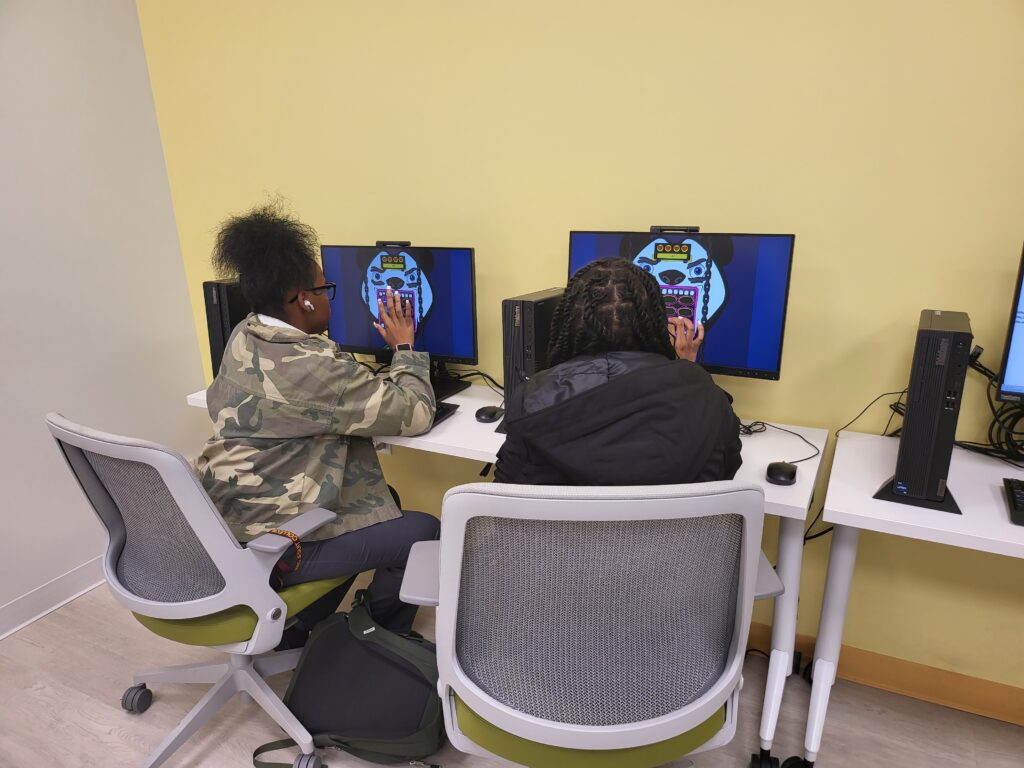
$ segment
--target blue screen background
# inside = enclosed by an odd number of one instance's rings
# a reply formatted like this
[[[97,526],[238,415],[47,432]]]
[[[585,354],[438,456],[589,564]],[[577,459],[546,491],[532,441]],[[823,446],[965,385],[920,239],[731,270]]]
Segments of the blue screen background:
[[[321,254],[325,279],[338,285],[332,306],[328,335],[346,351],[385,352],[387,347],[373,324],[374,318],[363,299],[362,287],[368,265],[381,250],[391,254],[407,253],[419,263],[429,265],[423,268],[433,293],[433,303],[416,333],[416,348],[435,356],[476,362],[474,289],[473,278],[473,250],[468,248],[379,248],[375,246],[321,246]],[[375,292],[370,291],[371,301],[375,304]]]
[[[707,327],[700,362],[706,366],[779,374],[786,304],[794,240],[793,235],[728,235],[732,244],[732,260],[720,266],[727,285],[727,299],[720,313]],[[620,248],[624,238],[629,237],[636,243],[637,233],[571,232],[570,237],[570,274],[574,274],[579,268],[597,259],[621,256]],[[661,235],[644,233],[646,244],[659,238],[675,244],[688,239],[704,244],[705,234]]]

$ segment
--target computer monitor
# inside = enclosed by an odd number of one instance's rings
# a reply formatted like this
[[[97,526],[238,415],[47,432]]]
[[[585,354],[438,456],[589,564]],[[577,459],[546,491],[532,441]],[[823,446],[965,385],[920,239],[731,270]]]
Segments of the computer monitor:
[[[374,355],[379,361],[390,359],[390,352],[374,325],[378,314],[377,300],[391,287],[410,303],[414,315],[416,348],[430,353],[436,388],[440,386],[445,363],[476,364],[478,360],[475,303],[474,250],[470,248],[391,246],[349,246],[325,245],[320,247],[325,280],[338,284],[336,294],[332,303],[328,334],[344,351]],[[453,385],[447,395],[460,388]]]
[[[1024,401],[1024,290],[1024,251],[1022,251],[1021,263],[1018,273],[1014,297],[1010,312],[1009,324],[1002,364],[1000,371],[997,398],[1002,401],[1015,402]]]
[[[584,265],[601,258],[625,258],[653,275],[661,287],[668,315],[689,317],[705,324],[705,338],[697,360],[710,373],[775,380],[779,379],[788,292],[795,236],[786,234],[669,234],[626,232],[574,231],[570,233],[569,277]]]

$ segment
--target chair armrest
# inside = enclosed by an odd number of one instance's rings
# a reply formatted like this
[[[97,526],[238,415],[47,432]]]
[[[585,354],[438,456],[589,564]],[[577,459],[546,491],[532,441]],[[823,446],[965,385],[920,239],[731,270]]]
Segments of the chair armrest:
[[[762,551],[759,558],[754,600],[757,600],[776,597],[784,593],[785,588],[774,569],[769,562]]]
[[[416,542],[410,550],[399,595],[401,601],[409,604],[431,606],[437,606],[439,601],[439,570],[440,540]]]
[[[337,514],[321,508],[317,508],[306,512],[296,517],[286,525],[280,526],[280,529],[292,532],[301,539],[337,518]],[[267,554],[280,555],[293,545],[289,538],[276,534],[267,533],[251,541],[246,545],[248,549]]]

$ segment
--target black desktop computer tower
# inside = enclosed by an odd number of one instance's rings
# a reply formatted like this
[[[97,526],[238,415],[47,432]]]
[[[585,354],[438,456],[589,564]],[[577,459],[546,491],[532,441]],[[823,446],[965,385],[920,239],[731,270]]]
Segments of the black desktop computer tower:
[[[906,407],[894,477],[880,489],[875,498],[959,513],[957,505],[947,484],[947,478],[973,336],[968,315],[961,312],[922,310],[912,362]]]
[[[513,419],[521,414],[523,388],[530,377],[548,367],[547,355],[553,314],[565,288],[551,288],[542,291],[503,300],[502,304],[504,389],[506,418]]]
[[[232,331],[250,312],[250,306],[243,296],[238,281],[218,280],[204,282],[203,286],[213,375],[216,376],[219,370],[225,348]]]

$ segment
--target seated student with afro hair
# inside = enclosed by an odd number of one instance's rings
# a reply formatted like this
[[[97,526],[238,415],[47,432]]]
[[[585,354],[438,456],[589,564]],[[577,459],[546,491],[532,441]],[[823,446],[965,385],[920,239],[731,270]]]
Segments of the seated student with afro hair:
[[[703,327],[682,318],[667,319],[661,291],[652,276],[623,258],[598,260],[580,269],[571,280],[554,313],[549,358],[550,368],[534,376],[525,387],[521,403],[509,404],[516,413],[506,422],[507,438],[499,452],[494,476],[498,482],[549,485],[643,485],[688,483],[732,479],[741,465],[739,423],[726,394],[694,360],[703,338]]]
[[[316,232],[271,204],[225,221],[217,238],[213,261],[221,276],[236,276],[253,313],[235,328],[226,346],[222,364],[206,396],[214,433],[196,463],[201,480],[235,537],[243,543],[287,524],[295,515],[320,506],[338,514],[337,519],[314,532],[303,543],[300,563],[293,547],[274,571],[279,585],[351,575],[345,583],[298,614],[296,624],[287,630],[281,648],[301,646],[315,624],[336,610],[358,572],[377,569],[368,591],[370,612],[381,625],[400,633],[410,630],[417,608],[398,599],[408,553],[413,543],[439,537],[439,520],[428,514],[400,510],[385,481],[371,438],[376,435],[416,435],[430,430],[435,410],[427,353],[414,350],[413,315],[395,293],[380,305],[378,332],[395,352],[388,377],[377,377],[325,336],[336,286],[325,283]]]

